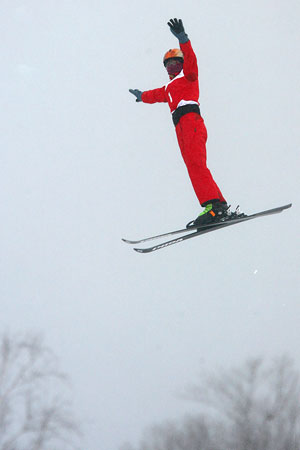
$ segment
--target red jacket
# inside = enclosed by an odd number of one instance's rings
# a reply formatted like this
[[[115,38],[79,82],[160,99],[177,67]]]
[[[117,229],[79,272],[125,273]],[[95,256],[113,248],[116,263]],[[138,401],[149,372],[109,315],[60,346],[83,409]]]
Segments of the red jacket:
[[[147,91],[144,91],[142,95],[142,101],[145,103],[168,102],[170,109],[172,113],[179,107],[189,103],[194,103],[199,105],[199,93],[198,70],[196,56],[192,48],[190,41],[179,45],[184,55],[183,71],[173,79],[166,85],[160,88]]]

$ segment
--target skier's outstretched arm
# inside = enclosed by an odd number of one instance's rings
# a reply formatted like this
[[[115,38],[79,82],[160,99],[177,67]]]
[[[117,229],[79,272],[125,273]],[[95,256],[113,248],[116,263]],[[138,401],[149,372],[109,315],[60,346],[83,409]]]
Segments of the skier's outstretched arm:
[[[136,96],[136,102],[142,102],[151,104],[159,102],[167,102],[167,100],[165,92],[165,87],[160,88],[146,91],[143,92],[137,89],[129,89],[129,92]]]
[[[196,56],[191,45],[189,38],[185,31],[182,20],[174,18],[169,20],[168,24],[172,33],[179,41],[180,47],[184,55],[184,60],[183,71],[186,78],[190,81],[196,81],[198,78],[198,69]]]

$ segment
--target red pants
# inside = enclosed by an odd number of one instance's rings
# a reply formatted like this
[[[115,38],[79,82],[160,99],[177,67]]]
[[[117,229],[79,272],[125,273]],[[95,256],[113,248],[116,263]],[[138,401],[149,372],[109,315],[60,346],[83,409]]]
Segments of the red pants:
[[[189,174],[194,190],[199,201],[202,206],[213,200],[218,200],[222,202],[226,202],[221,192],[213,178],[206,164],[206,151],[207,131],[202,117],[195,113],[189,113],[181,117],[181,118],[176,127],[176,133],[181,152]]]

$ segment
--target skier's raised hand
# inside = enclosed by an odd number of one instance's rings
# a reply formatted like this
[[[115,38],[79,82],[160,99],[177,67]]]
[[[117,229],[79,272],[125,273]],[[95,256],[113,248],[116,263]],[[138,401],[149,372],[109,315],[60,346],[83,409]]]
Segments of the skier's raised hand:
[[[178,39],[180,43],[184,43],[188,42],[189,39],[187,34],[185,32],[183,24],[181,19],[174,18],[169,20],[168,25],[170,28],[170,30],[174,36]]]
[[[140,102],[142,101],[141,97],[143,92],[137,89],[129,89],[129,92],[133,94],[136,98],[136,102]]]

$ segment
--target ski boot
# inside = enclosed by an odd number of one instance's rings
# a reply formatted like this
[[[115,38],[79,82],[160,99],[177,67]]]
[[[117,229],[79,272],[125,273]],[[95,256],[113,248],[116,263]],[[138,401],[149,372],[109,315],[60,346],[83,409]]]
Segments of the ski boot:
[[[223,222],[230,219],[229,206],[224,202],[217,201],[217,202],[207,204],[203,212],[194,220],[188,223],[186,226],[187,229],[193,227],[193,228],[198,227],[200,228],[205,225],[208,225],[219,222]]]

